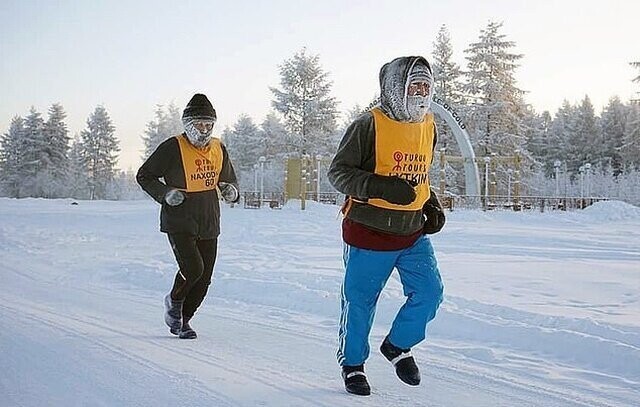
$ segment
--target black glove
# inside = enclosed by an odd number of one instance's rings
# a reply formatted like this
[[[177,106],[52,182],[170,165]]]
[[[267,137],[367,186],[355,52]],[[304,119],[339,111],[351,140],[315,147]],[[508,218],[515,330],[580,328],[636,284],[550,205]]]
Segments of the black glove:
[[[368,187],[369,197],[372,198],[381,198],[393,204],[402,205],[407,205],[414,201],[416,197],[415,186],[410,182],[408,180],[393,176],[384,176],[376,174],[373,174],[369,181]]]
[[[434,191],[431,189],[431,195],[428,201],[423,205],[423,214],[425,217],[425,222],[423,228],[423,234],[434,234],[440,231],[446,223],[446,217],[444,213],[443,208]]]

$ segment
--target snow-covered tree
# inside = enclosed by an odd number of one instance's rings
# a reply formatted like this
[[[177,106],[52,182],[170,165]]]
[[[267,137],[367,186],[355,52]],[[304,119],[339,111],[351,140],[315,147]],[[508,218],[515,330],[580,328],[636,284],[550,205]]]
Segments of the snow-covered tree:
[[[165,108],[161,105],[157,105],[155,112],[155,119],[148,122],[145,133],[142,137],[145,148],[142,159],[146,160],[164,140],[177,135],[183,132],[183,128],[180,111],[176,105],[172,103]]]
[[[640,62],[634,62],[630,63],[630,65],[639,70],[638,75],[632,81],[640,84]],[[640,103],[640,98],[638,99],[633,100],[633,102]],[[638,95],[640,95],[640,92],[638,92]]]
[[[271,111],[260,125],[266,145],[265,150],[265,156],[269,159],[277,159],[282,160],[286,154],[289,154],[295,151],[289,150],[294,144],[289,132],[288,133],[284,125],[276,115]]]
[[[89,198],[89,189],[87,185],[87,177],[88,171],[85,165],[86,161],[83,154],[85,153],[80,135],[76,134],[71,144],[71,147],[69,153],[69,169],[67,175],[67,181],[66,196],[78,199],[85,199]]]
[[[44,121],[40,113],[36,111],[34,107],[31,107],[29,115],[26,117],[24,125],[25,130],[23,139],[21,160],[18,166],[18,170],[21,178],[24,195],[34,197],[44,197],[45,195],[41,187],[41,181],[38,176],[48,168],[50,163],[50,159],[47,142],[44,129]]]
[[[87,181],[89,189],[89,195],[90,199],[107,199],[107,188],[113,179],[115,172],[115,166],[117,159],[117,154],[120,150],[118,141],[115,136],[115,129],[107,112],[103,106],[98,106],[90,116],[87,121],[87,129],[82,131],[81,138],[83,165],[87,172]]]
[[[125,171],[117,170],[112,181],[108,186],[108,195],[114,199],[119,200],[129,200],[142,199],[146,196],[139,186],[136,181],[136,173],[131,170]]]
[[[18,198],[22,197],[21,193],[21,189],[23,178],[20,172],[21,163],[23,160],[25,131],[24,120],[19,116],[15,116],[11,122],[8,132],[4,134],[0,140],[0,186],[3,192],[10,197]]]
[[[434,89],[436,94],[452,106],[456,108],[463,103],[464,97],[462,79],[463,74],[458,64],[453,61],[453,49],[449,32],[446,25],[442,25],[433,44],[434,49],[433,54],[432,67],[434,74]]]
[[[356,119],[369,109],[363,107],[356,103],[352,108],[348,109],[345,114],[345,118],[341,126],[341,131],[343,134],[347,127],[351,125]]]
[[[490,22],[485,29],[481,30],[478,42],[472,43],[465,51],[467,63],[465,90],[465,99],[467,103],[464,114],[466,118],[465,122],[473,145],[478,156],[514,157],[517,153],[520,158],[520,176],[524,178],[524,173],[531,168],[533,160],[525,147],[530,121],[526,118],[529,112],[523,98],[524,92],[517,87],[515,73],[519,60],[524,56],[511,52],[516,43],[505,39],[505,35],[500,33],[502,23]],[[498,160],[495,166],[496,191],[506,190],[510,175],[509,170],[514,170],[514,161]]]
[[[599,142],[602,149],[602,164],[610,166],[614,177],[616,177],[622,173],[624,164],[622,157],[622,150],[624,142],[628,112],[628,108],[622,103],[618,97],[614,97],[610,99],[609,103],[604,109],[601,115],[600,124],[600,133],[602,138]]]
[[[602,146],[600,142],[601,138],[593,106],[588,96],[585,96],[582,102],[574,111],[573,123],[575,131],[571,132],[567,141],[565,153],[568,169],[573,174],[578,173],[579,167],[586,163],[590,163],[593,165],[599,163],[599,159],[602,155]]]
[[[500,155],[509,155],[524,145],[523,129],[521,127],[525,106],[523,100],[523,91],[518,88],[514,74],[522,55],[511,52],[516,43],[505,40],[505,35],[500,33],[502,23],[490,22],[486,28],[481,30],[478,42],[470,44],[469,48],[465,51],[468,64],[466,75],[467,79],[465,89],[469,102],[470,115],[469,120],[476,139],[479,155],[494,153]]]
[[[337,111],[337,102],[330,94],[332,85],[328,78],[328,73],[321,68],[318,55],[307,55],[306,50],[302,49],[290,59],[286,60],[280,65],[281,89],[270,87],[274,97],[272,105],[284,118],[284,122],[288,131],[296,137],[296,144],[291,150],[301,153],[314,154],[318,153],[325,154],[333,153],[337,142],[335,138]]]
[[[528,125],[528,130],[526,148],[537,162],[544,165],[548,160],[549,148],[550,146],[548,145],[552,120],[550,113],[546,110],[541,114],[531,111],[528,117],[530,121]]]
[[[66,117],[63,107],[59,104],[54,104],[49,108],[48,119],[44,124],[44,135],[46,140],[44,156],[46,154],[48,166],[42,169],[38,176],[40,182],[41,188],[46,191],[44,196],[49,197],[62,197],[65,193],[69,163],[68,159],[69,145],[70,140],[67,127],[64,121]]]
[[[458,64],[452,60],[453,54],[453,49],[449,32],[446,25],[442,25],[433,44],[434,49],[433,54],[432,67],[434,74],[434,90],[437,97],[445,102],[460,114],[464,96],[462,80],[462,72]],[[460,155],[459,149],[451,130],[444,120],[436,116],[436,123],[438,127],[438,142],[440,147],[446,148],[449,154]]]
[[[66,172],[68,168],[68,132],[64,122],[65,114],[61,105],[55,103],[49,110],[49,117],[46,123],[39,113],[32,107],[29,114],[25,120],[18,117],[14,118],[9,132],[5,137],[5,146],[3,156],[6,176],[5,187],[10,196],[21,197],[27,196],[51,198],[64,196],[66,187]]]
[[[621,150],[621,155],[625,165],[630,170],[640,170],[640,104],[631,104],[629,107],[629,112],[627,118],[623,143]]]
[[[574,137],[573,135],[576,131],[576,107],[572,105],[565,99],[563,103],[556,113],[552,122],[547,142],[547,161],[560,160],[565,160],[567,155],[569,141]]]
[[[254,164],[258,162],[259,157],[266,155],[266,141],[263,133],[254,122],[252,118],[243,113],[236,122],[231,130],[226,130],[223,134],[223,140],[237,170],[248,170],[252,169]]]

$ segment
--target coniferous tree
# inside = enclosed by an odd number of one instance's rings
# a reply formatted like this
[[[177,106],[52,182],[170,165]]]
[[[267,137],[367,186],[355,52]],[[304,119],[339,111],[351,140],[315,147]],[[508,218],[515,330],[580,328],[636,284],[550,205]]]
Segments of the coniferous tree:
[[[184,130],[182,122],[182,114],[180,108],[172,102],[167,106],[166,111],[166,119],[165,126],[167,134],[171,134],[173,136],[181,134]]]
[[[78,199],[85,199],[89,198],[89,190],[87,182],[88,171],[86,167],[87,160],[84,158],[85,150],[82,145],[82,140],[80,136],[76,135],[73,140],[69,153],[69,170],[67,175],[68,179],[67,192],[67,196]]]
[[[541,115],[531,110],[529,117],[530,121],[531,121],[528,127],[530,131],[527,136],[527,141],[526,148],[537,161],[543,164],[547,161],[550,148],[549,142],[550,130],[552,119],[549,112],[545,110]]]
[[[470,121],[476,144],[479,148],[478,152],[482,155],[493,153],[500,155],[512,155],[513,151],[522,147],[525,140],[522,135],[524,131],[521,127],[524,114],[523,92],[517,86],[514,74],[522,55],[510,51],[515,46],[514,42],[506,40],[504,34],[499,33],[503,23],[490,22],[486,28],[481,31],[478,42],[472,43],[466,51],[468,64],[468,68],[465,74],[467,78],[465,89],[469,103]]]
[[[8,131],[0,140],[0,186],[4,192],[10,197],[19,198],[23,196],[21,192],[24,179],[20,171],[21,163],[23,161],[25,136],[25,131],[24,120],[19,116],[15,116],[12,120]]]
[[[629,64],[631,65],[639,70],[640,70],[640,62],[633,62]],[[639,75],[633,79],[633,82],[640,82],[640,72]]]
[[[640,62],[633,62],[629,64],[639,70],[639,74],[632,80],[633,82],[640,83]],[[640,97],[639,99],[635,99],[634,102],[640,102]],[[640,92],[637,93],[640,95]]]
[[[84,166],[87,171],[87,178],[90,199],[107,199],[107,189],[114,177],[117,154],[120,150],[118,141],[114,136],[115,129],[107,112],[103,106],[98,106],[90,116],[87,121],[87,129],[81,132]]]
[[[581,104],[574,109],[574,113],[573,122],[575,129],[570,135],[567,141],[567,147],[565,151],[569,173],[578,174],[579,168],[584,164],[589,163],[593,165],[599,163],[599,158],[602,154],[600,140],[601,138],[593,106],[588,96],[585,96]]]
[[[244,114],[236,121],[232,130],[228,130],[223,133],[223,140],[232,159],[235,167],[240,170],[248,170],[252,169],[254,164],[258,162],[260,156],[265,156],[266,152],[266,146],[264,134],[253,121],[251,117]]]
[[[519,65],[518,61],[524,56],[511,52],[516,43],[505,39],[506,35],[499,33],[503,23],[490,22],[485,29],[481,30],[478,42],[472,44],[465,50],[467,63],[465,90],[465,99],[467,103],[464,114],[468,132],[477,155],[481,156],[514,157],[517,153],[521,162],[519,177],[524,178],[525,172],[532,168],[532,159],[525,147],[527,134],[531,130],[527,127],[531,121],[527,119],[528,110],[523,98],[525,93],[516,86],[515,71]],[[498,160],[495,166],[495,177],[491,178],[497,182],[496,192],[506,190],[514,163],[502,160]],[[525,189],[521,187],[521,193],[526,193]]]
[[[623,172],[622,150],[624,142],[628,112],[628,108],[622,103],[618,97],[613,97],[603,111],[600,120],[600,133],[602,138],[599,142],[602,149],[602,165],[610,166],[614,177],[616,177]]]
[[[446,25],[442,25],[439,31],[434,44],[433,60],[432,65],[434,76],[434,88],[435,94],[442,98],[448,103],[455,108],[459,107],[463,102],[464,95],[462,81],[462,72],[458,64],[452,60],[453,52],[450,35]]]
[[[576,119],[576,107],[572,105],[565,99],[563,103],[556,113],[552,122],[548,139],[546,156],[548,160],[565,159],[568,153],[570,140],[572,140],[577,129],[575,121]]]
[[[280,66],[281,89],[271,87],[270,89],[274,96],[272,105],[284,118],[284,122],[287,129],[296,139],[296,144],[289,149],[300,154],[332,154],[337,142],[335,134],[337,113],[336,100],[330,96],[331,84],[328,80],[328,73],[321,68],[318,55],[307,55],[306,50],[303,49],[287,60]]]
[[[621,154],[625,167],[629,171],[640,170],[640,104],[630,104],[625,129],[625,133],[621,150]]]
[[[556,137],[552,132],[553,119],[551,115],[548,111],[544,111],[538,118],[537,125],[537,132],[539,133],[542,143],[541,145],[540,156],[547,175],[551,175],[552,172],[555,166],[555,162],[558,161],[564,147],[564,145],[561,140]]]
[[[291,138],[284,125],[276,115],[271,111],[260,125],[266,145],[265,150],[265,156],[269,159],[275,159],[282,160],[285,155],[292,153],[288,148],[293,145],[293,140]]]
[[[434,91],[436,96],[441,100],[453,108],[457,113],[461,113],[464,100],[464,94],[462,80],[462,72],[458,64],[452,60],[453,52],[450,35],[446,25],[442,25],[433,44],[434,48],[432,66],[434,74]],[[453,134],[446,122],[438,117],[435,117],[438,130],[438,143],[441,148],[446,148],[448,154],[459,155],[460,152]]]
[[[178,108],[172,103],[166,109],[161,105],[157,105],[155,113],[155,119],[147,123],[147,127],[145,133],[142,137],[145,149],[143,155],[143,160],[149,157],[162,142],[169,138],[182,133],[183,129],[180,112]]]
[[[131,170],[124,171],[122,170],[116,170],[113,181],[109,184],[108,191],[109,196],[117,200],[125,200],[144,199],[145,195],[139,186],[136,181],[136,173]]]
[[[49,156],[47,143],[44,130],[44,121],[40,113],[36,111],[34,107],[31,107],[29,115],[26,117],[24,125],[25,130],[23,139],[21,160],[18,166],[18,170],[21,176],[24,195],[34,197],[44,197],[44,192],[40,187],[38,175],[49,167]]]
[[[67,176],[67,172],[69,164],[68,157],[70,139],[68,135],[67,127],[64,121],[66,117],[63,107],[59,104],[54,104],[50,107],[48,120],[44,124],[44,133],[46,141],[46,152],[48,165],[39,176],[42,180],[42,188],[48,191],[46,197],[60,197],[64,196],[64,189],[66,188]]]
[[[364,108],[358,104],[355,104],[351,109],[347,110],[345,119],[342,124],[343,134],[345,129],[352,124],[352,123],[369,109]]]

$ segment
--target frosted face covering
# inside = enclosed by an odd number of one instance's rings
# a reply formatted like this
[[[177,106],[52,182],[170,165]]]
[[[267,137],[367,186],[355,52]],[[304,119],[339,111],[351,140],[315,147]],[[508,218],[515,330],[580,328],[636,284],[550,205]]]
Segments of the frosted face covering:
[[[414,82],[409,85],[407,95],[407,112],[412,122],[419,122],[423,120],[425,115],[429,112],[431,101],[431,87],[429,83],[423,82]]]
[[[187,138],[191,144],[198,148],[203,148],[210,142],[213,136],[212,132],[215,122],[214,120],[191,119],[184,122],[185,131]]]
[[[214,122],[210,120],[194,120],[193,123],[194,127],[199,131],[204,134],[204,133],[208,133],[212,131],[214,124]]]
[[[422,64],[416,64],[413,68],[408,78],[406,92],[406,106],[409,117],[412,122],[419,122],[423,120],[425,115],[430,111],[431,102],[433,91],[433,77],[429,69]]]

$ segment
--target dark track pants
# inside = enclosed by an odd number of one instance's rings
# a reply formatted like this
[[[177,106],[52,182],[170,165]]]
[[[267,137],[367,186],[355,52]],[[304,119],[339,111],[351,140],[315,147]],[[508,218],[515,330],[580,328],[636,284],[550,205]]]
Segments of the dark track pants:
[[[176,275],[171,293],[171,297],[177,300],[184,299],[183,312],[183,318],[188,321],[194,314],[206,296],[211,280],[215,261],[217,253],[217,239],[212,239],[200,240],[194,236],[183,234],[169,234],[168,237],[179,267],[179,271]]]

